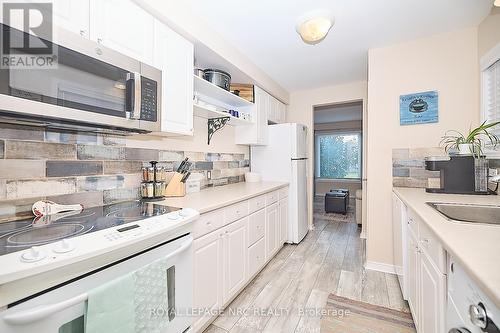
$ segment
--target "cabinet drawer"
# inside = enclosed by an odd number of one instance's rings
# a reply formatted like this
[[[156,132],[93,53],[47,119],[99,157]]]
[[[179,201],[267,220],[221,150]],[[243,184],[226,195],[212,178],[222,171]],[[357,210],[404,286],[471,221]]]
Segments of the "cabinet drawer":
[[[249,200],[249,212],[250,214],[264,208],[266,204],[266,197],[265,195],[261,195],[263,196],[256,197]]]
[[[277,191],[273,191],[275,192],[271,192],[266,195],[266,205],[270,205],[278,201],[279,196],[279,192]]]
[[[446,274],[446,254],[444,249],[438,239],[425,223],[423,221],[419,221],[419,247],[423,250],[430,260],[436,267],[441,273]]]
[[[196,239],[213,231],[216,230],[224,225],[224,210],[217,210],[212,212],[201,215],[199,219],[194,222],[192,234],[194,239]]]
[[[248,223],[248,246],[252,246],[255,242],[263,237],[265,232],[265,210],[261,210],[251,215],[250,215]]]
[[[288,197],[289,189],[290,188],[286,187],[279,190],[279,198],[280,200],[284,198]]]
[[[243,201],[245,202],[238,203],[225,208],[224,212],[225,216],[225,224],[230,223],[242,218],[248,215],[249,210],[248,201]]]
[[[248,249],[248,278],[250,278],[262,268],[265,263],[265,238],[262,238]]]

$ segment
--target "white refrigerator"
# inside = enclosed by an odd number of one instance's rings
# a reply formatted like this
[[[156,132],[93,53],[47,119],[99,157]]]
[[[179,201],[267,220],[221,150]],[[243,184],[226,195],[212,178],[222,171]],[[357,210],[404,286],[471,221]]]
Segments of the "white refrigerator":
[[[257,146],[251,148],[251,171],[261,173],[263,181],[284,181],[290,183],[289,192],[289,205],[288,237],[287,241],[290,243],[298,243],[304,238],[308,231],[307,183],[307,126],[294,123],[287,123],[269,126],[268,146]]]

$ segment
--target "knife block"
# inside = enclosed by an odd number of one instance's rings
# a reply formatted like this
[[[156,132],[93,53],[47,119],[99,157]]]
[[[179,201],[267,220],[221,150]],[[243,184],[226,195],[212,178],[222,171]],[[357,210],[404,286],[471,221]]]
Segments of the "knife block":
[[[165,190],[164,195],[167,197],[181,197],[185,196],[186,192],[186,190],[185,183],[182,183],[181,180],[183,178],[183,174],[176,172],[168,184]]]

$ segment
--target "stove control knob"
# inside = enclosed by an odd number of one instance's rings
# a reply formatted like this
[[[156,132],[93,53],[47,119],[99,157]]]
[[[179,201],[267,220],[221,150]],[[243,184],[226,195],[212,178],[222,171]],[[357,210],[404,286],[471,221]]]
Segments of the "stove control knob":
[[[485,307],[482,303],[478,303],[477,305],[474,304],[469,306],[469,317],[472,323],[476,326],[482,329],[486,328],[486,327],[488,323],[488,318]]]
[[[47,256],[47,254],[37,246],[33,246],[28,250],[24,252],[21,256],[21,261],[27,263],[31,263],[39,261],[43,259]]]
[[[73,242],[68,239],[64,239],[56,243],[53,249],[53,252],[58,253],[67,253],[73,251],[75,248]]]
[[[180,216],[184,217],[188,217],[196,214],[197,213],[196,210],[195,210],[191,208],[183,208],[179,213]]]
[[[171,213],[167,215],[170,220],[177,220],[181,217],[180,216],[178,212],[175,212]]]

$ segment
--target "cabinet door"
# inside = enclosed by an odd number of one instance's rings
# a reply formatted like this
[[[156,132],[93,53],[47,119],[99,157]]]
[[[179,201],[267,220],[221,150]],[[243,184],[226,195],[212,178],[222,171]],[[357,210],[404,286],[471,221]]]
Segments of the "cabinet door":
[[[69,31],[71,31],[81,35],[82,37],[89,38],[90,10],[90,0],[53,0],[53,6],[54,24]]]
[[[253,125],[245,126],[237,126],[236,129],[235,140],[236,144],[251,145],[266,145],[268,140],[268,115],[269,95],[257,86],[254,86],[254,97],[255,101],[252,110],[252,119],[254,123]]]
[[[288,198],[286,198],[279,201],[279,217],[280,221],[279,226],[279,232],[280,238],[279,247],[287,241],[288,227]]]
[[[420,254],[420,273],[419,294],[420,298],[419,321],[419,327],[421,332],[430,333],[434,333],[445,332],[444,321],[445,315],[446,289],[446,276],[439,271],[431,262],[425,253]]]
[[[223,228],[224,236],[224,265],[223,269],[224,273],[224,297],[223,299],[224,303],[228,302],[244,285],[246,283],[247,271],[247,255],[248,251],[247,242],[247,229],[248,217],[237,221]]]
[[[91,0],[90,13],[90,35],[91,39],[97,41],[105,46],[138,60],[149,64],[153,64],[154,23],[154,18],[132,1],[130,0]]]
[[[193,77],[194,49],[193,44],[160,22],[155,19],[155,35],[154,66],[162,70],[162,101],[161,124],[161,131],[164,132],[186,135],[193,135]]]
[[[278,204],[274,203],[266,208],[266,236],[265,234],[266,240],[266,260],[272,257],[276,251],[278,247],[279,231],[279,217]]]
[[[274,123],[278,123],[278,101],[272,96],[268,95],[269,100],[268,111],[268,120]]]
[[[413,317],[414,322],[417,328],[419,327],[419,292],[418,294],[419,284],[420,254],[419,252],[418,243],[415,237],[412,232],[408,232],[408,245],[407,249],[408,261],[408,270],[409,274],[408,283],[408,300]]]
[[[223,278],[223,236],[221,231],[215,231],[194,241],[193,270],[193,300],[195,309],[217,309],[222,306],[223,296],[223,288],[222,284]],[[195,331],[211,318],[208,314],[195,319]]]

